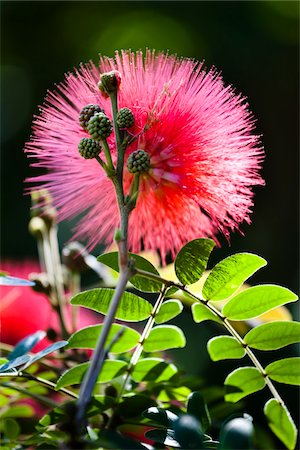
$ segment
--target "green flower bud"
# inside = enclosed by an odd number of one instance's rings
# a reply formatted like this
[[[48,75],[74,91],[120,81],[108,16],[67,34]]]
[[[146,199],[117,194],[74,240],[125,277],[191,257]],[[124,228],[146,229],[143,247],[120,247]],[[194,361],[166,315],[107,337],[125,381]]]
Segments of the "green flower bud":
[[[78,149],[81,156],[86,159],[90,159],[94,158],[99,155],[100,151],[101,153],[101,148],[97,142],[90,138],[82,138],[79,143],[78,145]]]
[[[129,172],[135,174],[140,174],[148,172],[150,168],[150,157],[146,151],[142,150],[137,150],[135,151],[129,155],[127,162],[127,167]]]
[[[87,126],[90,119],[97,113],[103,112],[105,111],[99,107],[101,106],[93,104],[89,104],[87,105],[81,109],[79,116],[79,120],[80,124],[85,131],[87,131]]]
[[[92,117],[88,123],[88,131],[92,138],[97,141],[100,141],[106,138],[111,134],[112,130],[112,126],[111,122],[107,116],[103,113],[97,113]]]
[[[100,90],[105,97],[107,97],[111,94],[117,91],[121,82],[121,76],[119,72],[117,71],[110,71],[112,72],[103,73],[100,77],[100,81],[98,84],[98,86]]]
[[[121,128],[130,128],[134,125],[134,121],[135,121],[132,111],[128,108],[125,107],[120,109],[117,115],[117,123],[120,129]]]

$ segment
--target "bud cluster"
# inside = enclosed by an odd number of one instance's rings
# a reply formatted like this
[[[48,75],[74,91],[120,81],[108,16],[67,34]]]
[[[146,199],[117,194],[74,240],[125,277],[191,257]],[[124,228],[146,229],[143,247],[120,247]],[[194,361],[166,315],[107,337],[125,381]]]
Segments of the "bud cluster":
[[[90,138],[82,138],[79,143],[78,145],[78,149],[81,156],[86,159],[90,159],[94,158],[100,154],[101,148],[98,143],[94,140]]]
[[[121,128],[131,128],[134,124],[134,116],[132,112],[129,108],[128,108],[125,107],[120,109],[117,115],[117,123],[120,129]]]
[[[93,104],[89,104],[82,108],[80,112],[79,119],[80,124],[85,131],[87,131],[88,127],[88,123],[91,118],[97,113],[101,113],[100,112],[104,113],[104,110],[98,105]]]
[[[127,167],[129,172],[135,174],[140,174],[148,172],[150,168],[150,157],[146,151],[140,149],[135,151],[129,155],[127,162]]]
[[[112,130],[112,125],[110,120],[104,113],[100,112],[101,113],[97,113],[89,120],[87,128],[89,133],[94,140],[99,141],[100,141],[106,138],[111,134]]]
[[[119,72],[117,71],[110,71],[112,72],[103,73],[100,77],[100,82],[98,83],[98,87],[104,96],[107,97],[117,91],[121,82],[121,76]]]

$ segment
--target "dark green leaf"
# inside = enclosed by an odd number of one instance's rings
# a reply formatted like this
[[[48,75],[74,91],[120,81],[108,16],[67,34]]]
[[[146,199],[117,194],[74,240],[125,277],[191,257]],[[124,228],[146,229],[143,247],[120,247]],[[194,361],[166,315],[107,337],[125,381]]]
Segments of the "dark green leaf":
[[[175,263],[175,270],[178,280],[184,285],[189,285],[195,283],[200,279],[206,268],[209,257],[212,250],[215,245],[214,241],[210,239],[195,239],[184,246],[179,252],[176,258]]]
[[[203,443],[204,437],[201,427],[200,422],[193,416],[186,414],[180,416],[174,424],[174,436],[176,441],[178,441],[183,449],[197,449],[197,450],[205,448]]]
[[[265,384],[265,380],[263,376],[257,368],[251,367],[242,367],[235,370],[229,374],[225,380],[226,392],[225,399],[226,401],[235,403],[244,397],[250,394],[260,390],[264,388]]]
[[[152,407],[144,411],[142,415],[146,418],[151,420],[159,424],[168,428],[172,428],[173,426],[174,421],[177,420],[178,416],[172,412],[171,411],[156,407]]]
[[[86,362],[75,366],[63,373],[59,379],[56,385],[56,391],[63,387],[71,385],[76,385],[81,383],[90,363],[91,362]],[[98,378],[97,382],[100,383],[108,382],[124,373],[128,364],[124,361],[116,360],[105,360],[102,370]]]
[[[193,392],[188,396],[187,403],[187,413],[196,417],[200,422],[204,431],[206,431],[210,428],[211,422],[211,420],[207,405],[205,402],[201,393],[196,391],[197,392]]]
[[[144,352],[151,352],[160,351],[173,348],[183,348],[186,344],[186,340],[184,335],[182,331],[179,327],[172,325],[161,325],[153,328],[150,333],[148,338],[144,341]]]
[[[132,378],[135,382],[148,381],[154,381],[159,382],[168,380],[177,373],[177,368],[172,364],[167,362],[162,359],[158,358],[146,358],[144,359],[140,359],[137,364],[136,364],[132,373]]]
[[[8,360],[12,360],[27,353],[28,352],[41,340],[47,335],[44,331],[38,331],[35,333],[30,335],[25,337],[25,338],[18,342],[12,352],[8,355]]]
[[[193,303],[192,306],[192,310],[193,318],[196,323],[199,323],[207,320],[211,320],[218,323],[223,323],[221,319],[210,310],[204,305],[200,303]]]
[[[120,353],[128,351],[135,347],[138,342],[140,338],[140,334],[135,330],[120,324],[113,324],[108,335],[106,342],[106,347],[109,347],[111,342],[115,337],[117,333],[124,329],[124,331],[122,334],[114,344],[110,350],[111,353]],[[89,326],[78,331],[73,334],[69,339],[69,343],[66,349],[73,348],[84,348],[95,349],[97,341],[103,327],[102,323],[101,325],[95,325]]]
[[[275,285],[261,285],[252,287],[238,294],[226,303],[223,309],[223,315],[232,320],[244,320],[254,318],[262,314],[279,306],[286,304],[286,303],[296,301],[298,297],[292,292],[286,288]]]
[[[228,450],[253,449],[254,447],[253,441],[254,433],[254,428],[251,420],[243,418],[235,418],[225,423],[220,432],[220,443],[219,448],[223,450]]]
[[[134,294],[128,292],[124,292],[119,304],[116,315],[116,319],[127,321],[141,321],[146,319],[151,315],[152,307],[150,303]],[[114,294],[114,289],[100,288],[79,293],[72,298],[71,304],[83,306],[101,313],[105,315],[108,311],[112,299]]]
[[[36,354],[32,357],[30,359],[25,365],[23,368],[23,370],[27,368],[27,367],[31,365],[35,362],[51,353],[52,353],[67,345],[68,343],[68,341],[61,340],[50,345]]]
[[[245,350],[243,346],[233,337],[229,336],[217,336],[211,339],[210,339],[207,345],[209,355],[213,361],[217,361],[227,359],[237,359],[242,358],[245,354]]]
[[[127,396],[128,397],[123,396],[122,402],[118,405],[118,414],[123,417],[127,418],[132,417],[136,417],[140,415],[147,409],[153,406],[156,406],[156,402],[148,396],[144,395],[131,395]]]
[[[248,332],[244,339],[245,343],[249,346],[256,349],[263,350],[271,350],[278,349],[290,344],[295,343],[300,341],[300,322],[279,321],[277,322],[272,322],[263,324],[254,328]]]
[[[202,292],[205,299],[210,300],[222,300],[231,296],[243,283],[245,281],[260,268],[266,265],[267,263],[264,259],[254,254],[246,253],[240,253],[228,257],[215,266],[210,273],[204,284]]]
[[[269,426],[273,432],[285,445],[289,450],[293,450],[295,448],[297,436],[297,430],[295,425],[286,407],[278,402],[276,399],[272,398],[265,404],[264,411],[266,417],[268,421]]]
[[[266,372],[270,378],[278,382],[287,384],[296,385],[300,385],[300,357],[291,357],[289,358],[282,359],[269,364],[265,369]]]
[[[168,300],[163,303],[162,304],[159,310],[159,311],[155,317],[155,322],[159,324],[166,322],[170,320],[180,314],[183,308],[183,307],[182,303],[178,300]]]
[[[170,429],[157,429],[155,430],[151,430],[146,432],[145,435],[147,438],[156,442],[161,443],[168,447],[175,448],[179,448],[180,444],[175,440],[174,435],[174,431]]]
[[[5,435],[7,439],[14,440],[19,436],[21,429],[17,421],[11,418],[6,418],[8,419],[3,420],[1,424],[0,423],[1,428],[3,428],[4,435]]]
[[[35,285],[35,283],[31,281],[28,280],[15,277],[3,275],[0,275],[0,286],[31,286]]]
[[[140,290],[146,292],[158,292],[162,286],[162,283],[155,281],[136,275],[130,279],[130,283],[135,287]],[[135,259],[135,267],[141,270],[152,273],[152,274],[159,275],[158,271],[156,269],[149,261],[142,257],[133,253],[129,253],[129,258]],[[100,262],[111,268],[117,272],[119,272],[118,259],[118,252],[114,252],[101,255],[97,258]]]
[[[113,430],[104,429],[100,431],[97,441],[93,441],[93,448],[100,449],[98,448],[112,449],[121,450],[119,449],[128,450],[146,450],[145,446],[138,442],[129,438],[125,437]]]

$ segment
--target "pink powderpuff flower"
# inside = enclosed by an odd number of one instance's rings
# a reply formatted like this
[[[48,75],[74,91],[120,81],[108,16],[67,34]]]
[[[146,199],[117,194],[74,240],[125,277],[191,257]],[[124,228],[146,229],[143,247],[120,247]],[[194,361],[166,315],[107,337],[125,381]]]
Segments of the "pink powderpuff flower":
[[[93,248],[99,241],[110,244],[119,219],[113,186],[95,159],[83,160],[77,149],[80,139],[90,135],[79,125],[79,112],[86,104],[98,104],[111,119],[110,99],[103,96],[97,86],[100,74],[114,70],[120,72],[121,80],[118,97],[120,107],[130,108],[135,116],[135,124],[129,131],[136,138],[127,149],[126,158],[136,149],[144,149],[151,157],[151,170],[141,176],[140,191],[136,207],[130,216],[129,246],[134,253],[142,249],[159,250],[164,263],[168,251],[173,255],[188,241],[198,237],[213,237],[220,231],[228,238],[231,231],[238,229],[243,221],[249,223],[253,199],[252,186],[264,184],[259,172],[263,158],[259,136],[253,134],[254,121],[244,97],[236,93],[232,87],[225,85],[220,75],[214,68],[208,71],[198,62],[148,50],[145,55],[128,51],[116,52],[115,58],[100,57],[99,69],[92,62],[66,75],[65,81],[57,86],[57,90],[48,94],[39,116],[34,119],[32,139],[25,145],[27,155],[34,158],[33,167],[47,169],[47,173],[26,180],[49,190],[60,213],[60,220],[69,219],[86,211],[85,215],[77,224],[74,239],[87,239],[89,248]],[[124,185],[127,193],[133,176],[124,168]],[[117,158],[113,132],[108,139],[114,162]]]
[[[19,286],[0,286],[0,341],[10,345],[14,345],[22,339],[29,335],[34,333],[39,330],[47,331],[50,328],[55,330],[58,334],[58,339],[60,330],[58,318],[45,295],[34,291],[31,287]],[[9,260],[1,262],[1,270],[11,275],[25,279],[32,273],[39,273],[40,269],[39,264],[35,261],[28,260],[24,261],[16,261]],[[78,328],[99,323],[99,317],[83,307],[79,312],[78,324]],[[46,337],[33,348],[34,352],[39,351],[52,343]],[[66,317],[68,329],[70,329],[71,317],[71,312],[69,307]]]

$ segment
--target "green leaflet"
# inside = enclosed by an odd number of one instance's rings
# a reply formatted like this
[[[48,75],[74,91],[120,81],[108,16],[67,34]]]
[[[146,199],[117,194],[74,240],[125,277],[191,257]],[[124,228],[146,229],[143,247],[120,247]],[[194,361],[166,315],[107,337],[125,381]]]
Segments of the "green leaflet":
[[[106,347],[109,347],[111,342],[115,337],[117,333],[123,330],[123,332],[118,338],[110,350],[111,353],[120,353],[128,351],[135,347],[138,342],[140,338],[140,334],[135,330],[123,325],[117,324],[113,324],[109,332],[106,342]],[[69,343],[66,349],[72,348],[76,348],[95,349],[97,341],[102,329],[103,325],[101,324],[99,325],[95,325],[89,326],[78,331],[73,334],[69,339]]]
[[[300,357],[292,357],[288,358],[282,359],[269,364],[265,369],[266,372],[271,379],[282,383],[294,385],[300,385]]]
[[[214,241],[210,239],[195,239],[184,246],[179,252],[176,258],[175,263],[175,269],[176,275],[179,281],[184,285],[188,285],[192,284],[196,282],[200,279],[206,268],[209,257],[212,250],[215,245]]]
[[[56,391],[63,387],[72,385],[76,385],[81,383],[90,363],[91,362],[86,362],[73,367],[62,374],[58,381],[56,385]],[[105,360],[102,370],[98,378],[97,382],[100,383],[108,382],[124,373],[128,364],[124,361],[116,360]]]
[[[163,302],[156,316],[155,317],[155,322],[159,324],[166,322],[170,320],[180,314],[183,308],[183,307],[182,303],[178,300],[168,300],[164,302]]]
[[[297,430],[295,425],[288,411],[285,406],[280,404],[276,399],[272,398],[265,404],[264,411],[266,417],[268,421],[269,426],[273,432],[285,445],[289,450],[293,450],[295,448],[297,436]]]
[[[229,336],[216,336],[208,341],[207,348],[208,348],[208,352],[210,356],[213,361],[217,361],[227,359],[237,359],[242,358],[245,354],[245,350],[241,344],[233,337]]]
[[[184,335],[182,331],[179,327],[172,325],[161,325],[153,328],[150,333],[148,338],[144,341],[144,352],[151,352],[160,351],[172,348],[183,348],[186,344],[186,340]]]
[[[222,311],[223,315],[232,320],[244,320],[254,318],[272,309],[290,302],[296,301],[298,297],[293,292],[286,288],[275,285],[261,285],[252,287],[238,294],[226,303]]]
[[[158,292],[163,284],[161,282],[155,281],[136,275],[130,279],[130,283],[135,287],[140,290],[146,292]],[[129,258],[135,259],[135,267],[142,270],[152,273],[156,275],[160,275],[156,269],[149,261],[142,257],[133,253],[129,253]],[[96,259],[100,262],[111,268],[117,272],[119,272],[118,259],[118,252],[112,252],[110,253],[102,254]]]
[[[156,382],[167,381],[177,373],[177,369],[174,364],[168,363],[162,359],[158,358],[147,358],[143,359],[140,359],[134,368],[132,374],[132,378],[135,382],[148,381],[154,381]]]
[[[222,427],[220,433],[220,443],[218,447],[219,450],[239,450],[254,449],[253,445],[254,429],[251,418],[236,417],[231,420],[227,421]]]
[[[259,269],[267,264],[266,260],[254,254],[246,253],[239,253],[228,257],[216,265],[211,271],[203,286],[202,293],[204,298],[208,300],[222,300],[229,297],[252,275]]]
[[[147,301],[134,294],[128,292],[124,292],[119,304],[116,315],[116,319],[127,321],[141,321],[147,319],[150,315],[152,311],[152,305]],[[114,289],[101,288],[100,288],[82,292],[74,296],[71,301],[71,304],[83,306],[101,313],[105,315],[108,311],[110,303],[114,294]]]
[[[244,397],[248,395],[264,388],[265,384],[265,380],[263,376],[257,368],[251,367],[242,367],[235,370],[229,374],[225,380],[226,391],[225,398],[226,401],[235,403]]]
[[[278,349],[290,344],[295,343],[300,341],[300,322],[278,321],[263,324],[254,328],[248,332],[244,339],[245,343],[249,346],[256,349],[263,350],[271,350]]]
[[[218,323],[222,324],[222,320],[204,305],[200,303],[193,303],[191,308],[194,321],[197,323],[199,323],[207,320],[211,320]]]

